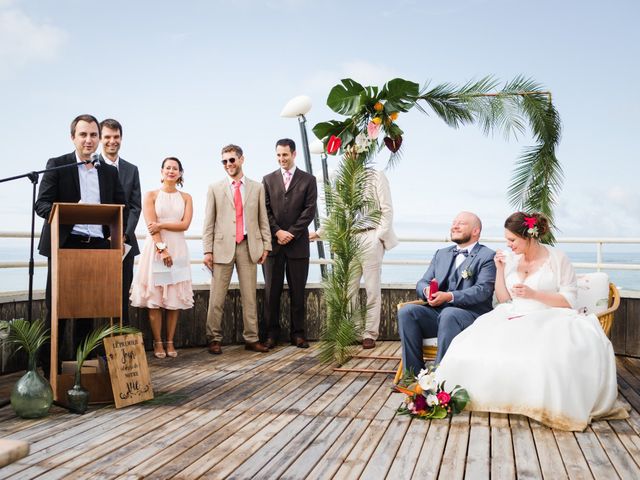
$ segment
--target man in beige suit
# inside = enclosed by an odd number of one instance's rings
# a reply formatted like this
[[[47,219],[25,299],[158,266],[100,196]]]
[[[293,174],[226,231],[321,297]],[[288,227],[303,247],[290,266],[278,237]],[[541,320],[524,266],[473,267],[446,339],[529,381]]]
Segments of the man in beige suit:
[[[370,349],[375,347],[375,341],[378,337],[381,311],[381,276],[382,262],[385,251],[394,248],[399,243],[393,228],[393,209],[389,182],[383,172],[372,170],[366,188],[368,195],[375,200],[381,213],[380,221],[377,226],[361,233],[362,238],[363,252],[360,275],[354,278],[353,290],[359,291],[360,276],[364,279],[367,300],[366,304],[367,308],[364,331],[362,337],[362,345],[364,349]],[[310,241],[318,240],[322,234],[321,229],[317,232],[310,232],[309,237]]]
[[[203,233],[204,264],[212,271],[213,276],[211,284],[207,323],[208,352],[212,354],[221,354],[223,308],[234,266],[237,270],[242,301],[245,348],[252,351],[267,352],[267,347],[258,342],[258,327],[256,301],[256,288],[257,264],[262,264],[271,250],[271,235],[265,202],[265,194],[262,184],[244,177],[242,167],[244,160],[242,149],[236,145],[227,145],[222,150],[222,163],[228,177],[210,186],[208,192]]]

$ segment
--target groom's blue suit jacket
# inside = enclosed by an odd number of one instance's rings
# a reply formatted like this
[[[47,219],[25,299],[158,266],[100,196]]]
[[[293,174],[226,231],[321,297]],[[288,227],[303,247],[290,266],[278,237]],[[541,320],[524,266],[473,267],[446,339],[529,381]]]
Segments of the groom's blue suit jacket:
[[[476,313],[480,315],[492,310],[492,302],[496,273],[496,267],[493,259],[495,252],[481,244],[477,243],[459,268],[457,278],[453,285],[447,285],[446,291],[453,292],[454,298],[453,302],[445,303],[442,307],[458,307]],[[441,286],[449,281],[451,271],[455,268],[453,251],[455,246],[437,250],[428,269],[422,278],[418,282],[416,286],[417,295],[420,299],[425,300],[424,289],[429,286],[430,281],[435,278]],[[467,278],[463,278],[462,272],[467,272]]]

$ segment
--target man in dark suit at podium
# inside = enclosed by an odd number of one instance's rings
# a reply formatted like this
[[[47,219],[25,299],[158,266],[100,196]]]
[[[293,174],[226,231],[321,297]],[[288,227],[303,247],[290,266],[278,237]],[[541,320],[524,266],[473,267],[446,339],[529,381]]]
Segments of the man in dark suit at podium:
[[[290,317],[290,335],[291,343],[299,348],[309,348],[305,335],[305,289],[308,275],[310,251],[308,226],[315,217],[317,197],[317,184],[314,176],[297,168],[295,164],[296,148],[294,141],[290,139],[281,139],[276,142],[276,155],[280,168],[264,177],[265,199],[272,237],[272,250],[269,254],[263,268],[265,280],[264,303],[264,322],[266,326],[266,346],[271,349],[277,345],[280,333],[280,299],[286,274],[291,306]]]
[[[125,204],[125,196],[118,177],[118,172],[116,168],[100,162],[93,156],[100,142],[100,128],[97,119],[90,115],[80,115],[71,122],[71,139],[75,146],[74,152],[59,157],[48,159],[46,169],[85,162],[81,165],[64,168],[45,173],[42,178],[35,207],[36,213],[45,220],[38,248],[41,255],[48,257],[48,270],[45,302],[47,308],[46,327],[51,328],[51,231],[48,221],[54,202],[77,203]],[[60,232],[59,245],[63,248],[92,249],[105,249],[110,247],[109,237],[110,233],[108,227],[99,225],[61,225]],[[91,322],[87,321],[74,322],[74,344],[71,349],[66,351],[73,359],[76,345],[91,331]],[[45,374],[49,375],[50,347],[47,343],[42,350],[42,357]],[[60,342],[64,328],[64,322],[60,322],[58,343],[63,346]],[[126,225],[128,213],[126,207],[123,216]],[[62,347],[60,352],[66,352]]]
[[[122,126],[117,120],[107,119],[100,122],[102,150],[101,160],[117,168],[121,185],[125,196],[125,201],[128,211],[128,221],[123,225],[124,235],[124,243],[131,247],[123,261],[123,290],[122,297],[123,325],[129,325],[129,293],[133,277],[134,259],[140,252],[135,232],[141,211],[141,191],[138,168],[133,164],[121,158],[119,154],[122,138]]]

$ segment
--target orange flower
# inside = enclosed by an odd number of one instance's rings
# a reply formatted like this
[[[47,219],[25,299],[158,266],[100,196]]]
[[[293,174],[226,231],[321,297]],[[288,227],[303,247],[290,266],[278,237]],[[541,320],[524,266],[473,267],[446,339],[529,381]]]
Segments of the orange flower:
[[[377,125],[380,125],[382,123],[382,119],[379,117],[374,117],[371,121]]]
[[[392,112],[390,115],[391,120],[394,121],[398,118],[398,112]]]
[[[374,106],[374,110],[377,112],[380,112],[384,109],[384,105],[382,103],[378,102],[376,102]]]

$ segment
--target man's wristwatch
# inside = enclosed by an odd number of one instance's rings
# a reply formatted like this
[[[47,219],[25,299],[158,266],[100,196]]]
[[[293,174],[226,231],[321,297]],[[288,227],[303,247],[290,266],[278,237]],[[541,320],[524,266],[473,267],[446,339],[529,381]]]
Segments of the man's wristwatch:
[[[165,243],[161,242],[156,242],[155,245],[156,248],[159,253],[163,252],[166,248],[167,250],[167,246]]]

